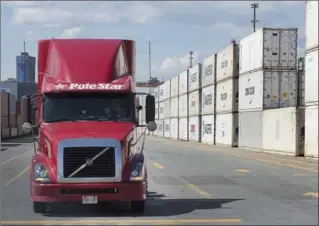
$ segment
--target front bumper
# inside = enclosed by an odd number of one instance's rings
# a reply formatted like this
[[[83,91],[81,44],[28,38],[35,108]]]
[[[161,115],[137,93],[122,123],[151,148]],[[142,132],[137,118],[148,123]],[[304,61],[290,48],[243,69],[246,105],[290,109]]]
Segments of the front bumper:
[[[37,202],[82,202],[82,196],[98,196],[98,201],[137,201],[146,199],[146,181],[142,182],[134,182],[112,183],[91,183],[63,184],[38,184],[31,181],[30,188],[30,194],[32,201]],[[109,192],[104,192],[107,190]]]

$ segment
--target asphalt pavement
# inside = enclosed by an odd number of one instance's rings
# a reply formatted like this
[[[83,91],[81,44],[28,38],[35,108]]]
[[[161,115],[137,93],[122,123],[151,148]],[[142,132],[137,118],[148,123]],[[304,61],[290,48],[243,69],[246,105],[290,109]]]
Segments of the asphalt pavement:
[[[33,152],[33,144],[29,138],[7,141],[0,151],[1,177],[1,225],[8,225],[221,225],[318,225],[318,160],[310,160],[302,158],[270,154],[231,148],[210,146],[201,144],[157,138],[149,136],[146,139],[145,155],[146,155],[149,178],[149,191],[146,210],[144,214],[136,215],[124,210],[117,212],[112,209],[99,209],[93,205],[71,205],[55,206],[51,208],[58,210],[46,215],[34,214],[29,196],[29,165]]]

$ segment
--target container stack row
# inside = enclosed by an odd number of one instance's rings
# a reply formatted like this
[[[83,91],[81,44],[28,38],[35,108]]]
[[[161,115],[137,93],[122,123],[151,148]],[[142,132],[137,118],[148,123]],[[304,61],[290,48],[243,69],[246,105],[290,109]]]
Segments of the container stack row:
[[[24,115],[28,112],[24,111],[21,111],[21,106],[22,106],[24,110],[25,106],[22,104],[20,100],[16,100],[15,96],[11,94],[8,92],[0,91],[1,96],[0,103],[1,104],[0,108],[1,112],[0,111],[1,119],[1,140],[19,136],[23,135],[21,128],[22,122],[22,116],[27,117]]]
[[[161,102],[170,101],[170,105],[163,103],[163,115],[157,120],[158,128],[154,135],[161,137],[219,145],[288,153],[294,155],[304,154],[302,139],[304,135],[304,108],[302,104],[304,100],[305,86],[307,88],[307,73],[306,77],[306,86],[303,78],[299,78],[300,73],[298,69],[297,50],[298,31],[294,28],[289,29],[275,28],[263,28],[241,40],[238,45],[234,42],[217,53],[181,73],[177,76],[165,82],[159,89],[165,97],[159,100],[159,110]],[[165,114],[167,108],[170,108],[169,114]],[[316,104],[318,110],[318,98]],[[163,124],[159,123],[163,119]]]
[[[304,144],[305,152],[305,156],[310,157],[314,157],[318,158],[318,114],[319,116],[318,107],[318,1],[306,1],[306,44],[305,67],[305,146]]]
[[[240,40],[239,81],[239,137],[238,146],[244,148],[285,152],[296,154],[299,141],[299,134],[300,130],[298,120],[300,111],[297,107],[297,90],[298,86],[297,69],[297,29],[280,29],[264,28]]]

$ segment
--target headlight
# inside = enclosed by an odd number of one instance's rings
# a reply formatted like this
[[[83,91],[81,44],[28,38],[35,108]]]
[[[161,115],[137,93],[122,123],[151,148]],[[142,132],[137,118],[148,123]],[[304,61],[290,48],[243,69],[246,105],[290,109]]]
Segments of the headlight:
[[[144,175],[144,167],[143,163],[136,163],[131,172],[130,179],[132,181],[142,181],[144,176],[143,173]]]
[[[36,164],[34,167],[34,181],[40,183],[46,183],[50,182],[49,178],[48,177],[48,171],[44,165],[40,164]]]

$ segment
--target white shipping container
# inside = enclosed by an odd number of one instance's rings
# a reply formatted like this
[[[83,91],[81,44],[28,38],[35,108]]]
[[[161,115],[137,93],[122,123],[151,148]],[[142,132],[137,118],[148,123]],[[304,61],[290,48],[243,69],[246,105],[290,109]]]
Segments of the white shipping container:
[[[188,129],[189,141],[193,141],[200,142],[201,134],[200,136],[201,128],[201,123],[200,116],[193,116],[188,118],[189,120]]]
[[[313,49],[317,47],[318,47],[318,1],[307,1],[306,8],[306,33],[305,37],[306,41],[306,50]]]
[[[230,114],[224,114],[216,115],[216,139],[216,145],[223,145],[227,146],[236,147],[238,144],[238,114],[228,113]]]
[[[186,117],[185,117],[177,119],[179,120],[178,126],[179,124],[179,129],[178,138],[179,140],[183,140],[188,141],[188,118]]]
[[[166,138],[170,138],[170,119],[165,119],[164,122],[164,137]]]
[[[299,86],[297,90],[299,91],[299,99],[297,100],[298,102],[298,106],[305,106],[305,71],[303,70],[299,71],[298,72],[298,76],[297,74]]]
[[[200,87],[205,87],[211,85],[215,83],[215,54],[207,58],[203,61],[202,72],[202,86]]]
[[[178,102],[179,108],[178,113],[179,117],[187,117],[188,115],[188,94],[183,94],[185,95],[179,96],[179,98]]]
[[[164,137],[164,120],[156,120],[157,128],[155,131],[154,135],[160,137]]]
[[[263,113],[263,133],[262,131],[263,137],[263,150],[283,152],[283,153],[287,153],[295,155],[299,155],[298,145],[299,137],[299,132],[297,120],[297,110],[294,106],[290,108],[285,108],[266,110]]]
[[[246,112],[240,112],[239,115],[239,123],[238,146],[242,148],[261,150],[263,145],[262,141],[263,135],[262,136],[263,129],[262,131],[263,121],[263,111],[248,111]]]
[[[179,108],[178,101],[179,97],[175,97],[171,99],[170,102],[170,116],[171,118],[175,117],[178,117],[179,116],[178,112]]]
[[[308,157],[314,157],[318,158],[318,117],[319,113],[318,109],[319,105],[314,105],[316,106],[307,106],[305,109],[305,156]]]
[[[164,102],[159,102],[159,119],[164,119],[165,118],[164,115]]]
[[[239,50],[239,74],[243,74],[254,70],[263,69],[290,69],[295,69],[297,65],[297,29],[293,28],[277,29],[266,28],[262,28],[241,40]]]
[[[174,140],[178,139],[178,134],[179,130],[178,125],[179,119],[177,118],[171,118],[170,121],[170,138],[172,139],[176,139]]]
[[[165,83],[159,86],[159,91],[158,89],[159,95],[158,93],[159,97],[159,102],[166,100],[165,99],[165,90],[164,92],[165,88]]]
[[[280,71],[272,71],[258,70],[260,71],[253,72],[249,74],[243,75],[239,77],[239,111],[255,111],[265,109],[269,109],[278,108],[280,100],[279,99],[279,87]]]
[[[210,144],[214,144],[214,133],[215,128],[214,119],[215,115],[204,115],[206,116],[202,116],[201,121],[202,121],[201,126],[201,143]]]
[[[168,99],[164,101],[164,118],[170,118],[170,111],[171,113],[170,108],[170,99]]]
[[[201,86],[201,79],[202,65],[203,64],[199,63],[193,66],[193,67],[189,69],[188,84],[188,92],[194,91],[200,88]]]
[[[215,94],[215,85],[211,85],[202,89],[201,109],[201,113],[202,115],[207,114],[215,114]]]
[[[318,103],[318,54],[318,50],[317,50],[310,53],[306,54],[305,61],[305,104],[308,105],[317,105]]]
[[[200,115],[201,113],[201,102],[200,104],[201,96],[201,92],[199,89],[188,94],[189,99],[188,102],[188,114],[189,116]]]
[[[239,49],[238,44],[233,44],[229,45],[223,50],[218,53],[217,53],[216,74],[216,81],[218,84],[218,82],[229,78],[238,77],[239,73]]]
[[[177,76],[173,78],[170,81],[170,98],[171,98],[175,97],[179,95],[178,93],[179,83],[179,76]]]
[[[159,103],[157,102],[155,102],[155,118],[156,120],[159,119]]]
[[[179,96],[180,96],[187,93],[188,91],[188,70],[187,70],[183,72],[178,75],[179,79],[179,91],[178,89]]]
[[[297,71],[284,71],[280,73],[280,98],[279,102],[280,108],[295,107],[296,107],[297,103]]]
[[[164,85],[164,89],[163,91],[164,93],[163,100],[166,100],[170,98],[170,89],[171,87],[170,80],[168,80],[162,85]]]
[[[234,78],[221,82],[222,83],[217,83],[216,90],[216,114],[221,113],[225,113],[234,112],[238,111],[238,95],[239,97],[238,89],[238,85],[239,83],[238,78]]]

